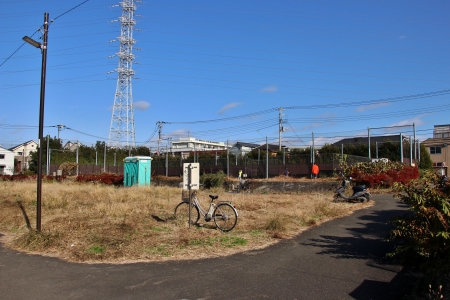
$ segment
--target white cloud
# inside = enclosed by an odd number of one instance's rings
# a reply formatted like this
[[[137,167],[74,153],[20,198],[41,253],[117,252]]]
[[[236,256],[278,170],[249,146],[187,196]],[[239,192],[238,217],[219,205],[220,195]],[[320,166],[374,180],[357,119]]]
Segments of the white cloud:
[[[260,90],[261,92],[268,93],[273,93],[278,91],[278,85],[274,84],[272,85],[270,85],[265,87]]]
[[[363,106],[358,107],[354,110],[357,112],[363,112],[369,110],[376,109],[382,107],[389,106],[390,104],[386,102],[382,102],[382,103],[375,104]]]
[[[231,103],[230,103],[224,106],[219,110],[218,114],[222,114],[226,111],[233,108],[238,106],[242,104],[242,102],[233,102]]]
[[[184,129],[180,129],[178,130],[172,131],[170,134],[170,136],[175,137],[186,137],[188,135],[186,130]]]
[[[319,120],[316,122],[312,122],[308,125],[305,125],[297,129],[297,128],[294,130],[301,131],[308,130],[312,130],[316,128],[325,127],[329,127],[334,126],[334,124],[333,120],[337,115],[336,113],[332,112],[326,112],[322,114],[314,117],[314,119],[315,119]],[[324,120],[325,121],[327,122],[325,124]]]
[[[402,40],[408,38],[404,35],[402,35],[397,38]]]
[[[315,128],[319,128],[324,126],[324,124],[322,123],[311,123],[311,124],[303,126],[295,130],[299,131],[310,130],[311,130]]]
[[[138,101],[133,103],[134,108],[138,110],[143,111],[147,110],[150,106],[150,103],[149,103],[145,101]]]
[[[413,118],[400,121],[392,124],[386,127],[402,126],[406,126],[410,125],[412,129],[412,125],[415,124],[415,126],[421,125],[425,123],[423,120],[420,119],[425,115],[420,115]],[[392,132],[393,131],[397,132],[400,130],[397,128],[392,128],[390,129],[388,128],[384,131],[388,132]]]

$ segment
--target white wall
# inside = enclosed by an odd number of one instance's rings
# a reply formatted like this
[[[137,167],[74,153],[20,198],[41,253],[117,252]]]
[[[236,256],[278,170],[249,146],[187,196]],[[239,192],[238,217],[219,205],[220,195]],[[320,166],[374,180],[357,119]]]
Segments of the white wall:
[[[0,169],[4,169],[2,175],[13,175],[14,171],[14,153],[11,151],[1,147],[0,148]],[[5,156],[2,159],[1,157]]]

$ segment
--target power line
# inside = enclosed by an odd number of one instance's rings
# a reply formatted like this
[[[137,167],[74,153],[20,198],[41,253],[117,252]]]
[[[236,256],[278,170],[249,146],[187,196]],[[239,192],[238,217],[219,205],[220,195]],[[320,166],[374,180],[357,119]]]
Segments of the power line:
[[[15,51],[0,64],[0,67],[4,65],[16,52],[26,44],[26,42],[23,42]],[[37,32],[41,30],[41,28],[37,29],[30,37],[33,37]]]
[[[313,109],[330,108],[341,107],[362,106],[374,104],[385,103],[390,103],[406,101],[420,99],[429,97],[440,96],[450,94],[450,89],[443,90],[417,94],[400,96],[380,99],[363,101],[353,102],[335,103],[331,103],[320,105],[294,106],[286,107],[281,107],[286,110],[297,109],[306,109],[308,110]],[[225,118],[209,120],[187,121],[167,121],[167,123],[172,124],[195,124],[215,122],[227,121],[240,119],[245,118],[262,115],[278,111],[278,107],[248,114]]]
[[[75,9],[81,5],[89,1],[90,0],[85,0],[85,1],[79,4],[71,9],[70,9],[62,14],[58,16],[51,21],[52,22],[58,18],[66,14]],[[25,43],[26,45],[26,42],[23,42],[13,53],[0,64],[0,67],[4,65],[4,63],[10,59]],[[33,33],[30,37],[33,37],[36,32],[40,31],[42,25],[37,31]]]
[[[105,140],[106,142],[107,138],[101,137],[87,133],[79,131],[69,127],[65,127],[65,129],[67,129],[81,134],[92,137],[98,138],[102,140]]]
[[[52,21],[54,21],[64,15],[72,11],[85,3],[89,1],[90,0],[86,0],[81,3],[70,9],[54,18]]]

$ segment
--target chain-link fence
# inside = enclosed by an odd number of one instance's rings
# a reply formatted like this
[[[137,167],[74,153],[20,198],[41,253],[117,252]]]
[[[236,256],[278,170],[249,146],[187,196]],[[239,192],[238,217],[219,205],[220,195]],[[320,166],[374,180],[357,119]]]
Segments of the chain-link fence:
[[[181,176],[183,163],[189,163],[198,162],[200,165],[200,173],[203,174],[215,173],[221,171],[233,177],[237,177],[240,170],[250,178],[261,178],[279,176],[285,174],[285,168],[289,171],[289,176],[299,177],[310,176],[311,172],[312,162],[311,155],[307,154],[300,155],[289,155],[278,157],[269,156],[267,160],[266,156],[258,159],[251,159],[247,157],[219,158],[193,159],[170,159],[163,160],[161,159],[152,161],[152,175]],[[326,177],[340,172],[340,164],[345,161],[346,163],[351,164],[370,161],[368,157],[363,157],[350,155],[330,154],[322,154],[314,158],[314,162],[319,166],[320,170],[319,176]]]
[[[289,171],[289,176],[298,177],[310,176],[313,161],[310,154],[279,154],[276,156],[263,156],[256,158],[250,158],[246,156],[237,156],[231,155],[207,157],[190,157],[184,160],[179,156],[162,156],[154,157],[151,165],[152,171],[152,175],[172,176],[181,177],[183,172],[183,164],[196,162],[200,164],[200,173],[205,174],[216,173],[221,171],[232,177],[237,177],[240,171],[250,178],[265,178],[283,175],[286,169]],[[123,159],[116,162],[115,155],[112,159],[104,159],[104,157],[95,158],[94,163],[82,163],[86,160],[77,157],[75,152],[70,151],[66,152],[60,151],[56,164],[50,154],[50,162],[49,167],[45,166],[47,174],[51,175],[59,169],[63,163],[71,162],[75,163],[78,161],[77,167],[74,175],[102,173],[112,173],[121,174],[124,172],[123,165]],[[340,172],[340,164],[345,161],[348,164],[370,161],[370,158],[351,155],[329,154],[321,154],[314,157],[314,162],[319,166],[320,170],[319,176],[324,177],[328,177]]]

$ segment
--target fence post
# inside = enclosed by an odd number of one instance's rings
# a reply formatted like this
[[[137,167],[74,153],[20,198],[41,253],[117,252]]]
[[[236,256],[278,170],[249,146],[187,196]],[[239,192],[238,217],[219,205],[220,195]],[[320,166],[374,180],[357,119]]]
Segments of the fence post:
[[[46,154],[47,162],[46,174],[48,177],[50,171],[49,166],[50,168],[49,164],[50,166],[49,157],[49,135],[47,135],[47,156]],[[24,152],[25,154],[25,151]]]
[[[413,123],[413,127],[414,141],[414,159],[417,159],[417,153],[416,148],[417,150],[416,143],[416,130],[415,123]]]
[[[166,177],[168,177],[168,153],[167,144],[166,146],[166,160],[165,164],[166,170]]]
[[[400,162],[403,163],[403,136],[401,132],[400,135]]]
[[[106,144],[105,142],[104,153],[104,173],[106,173]]]
[[[77,177],[79,175],[78,172],[79,172],[78,163],[79,145],[77,141],[76,156],[76,173]]]
[[[418,140],[418,159],[420,163],[421,157],[421,152],[420,143]]]
[[[229,144],[227,139],[227,175],[229,178]]]
[[[378,155],[378,143],[376,140],[375,145],[376,143],[376,158],[378,159],[379,158]]]
[[[413,163],[413,158],[412,143],[412,138],[410,135],[409,139],[410,147],[410,164],[412,167]]]
[[[259,170],[260,160],[260,150],[262,149],[258,148],[258,165],[257,163],[258,168],[257,166],[258,174],[257,175],[259,179],[260,172],[259,174],[260,168]]]
[[[49,149],[49,154],[48,158],[49,166],[49,172],[51,172],[50,166],[51,164],[51,149]]]
[[[268,167],[269,163],[268,148],[268,139],[266,135],[266,179],[268,179],[268,174],[269,170]]]

